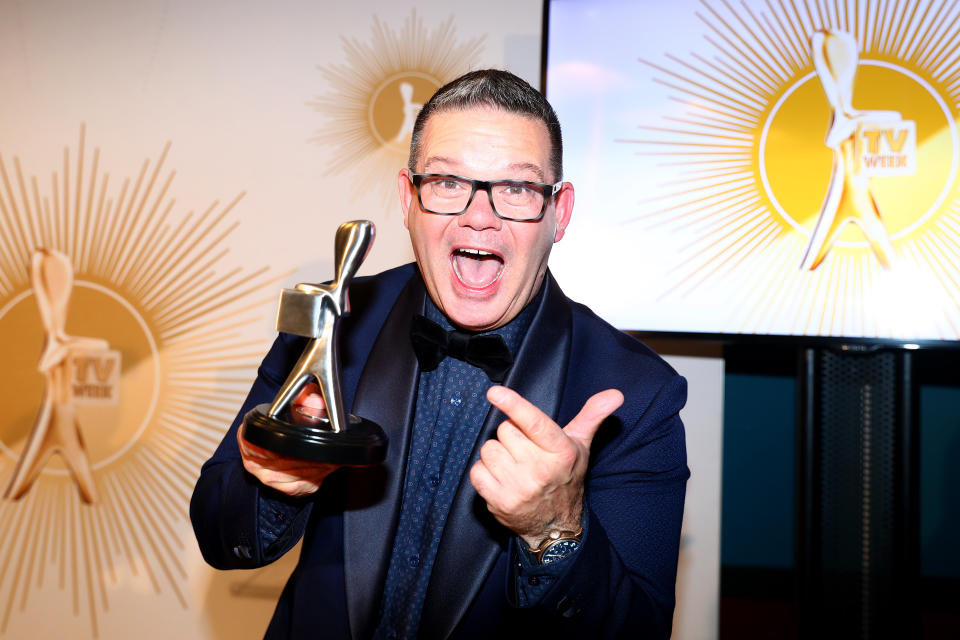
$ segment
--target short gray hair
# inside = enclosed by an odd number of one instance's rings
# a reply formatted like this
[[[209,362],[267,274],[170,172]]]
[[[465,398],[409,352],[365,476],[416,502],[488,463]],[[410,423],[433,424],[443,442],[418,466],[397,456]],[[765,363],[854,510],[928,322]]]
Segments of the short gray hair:
[[[495,69],[484,69],[470,72],[450,82],[439,89],[420,110],[412,132],[408,165],[411,171],[417,171],[416,166],[421,156],[423,130],[429,118],[435,113],[485,106],[501,109],[507,112],[529,117],[545,123],[551,143],[550,158],[550,169],[553,175],[552,182],[562,180],[562,137],[560,125],[555,112],[542,94],[521,78],[507,71]]]

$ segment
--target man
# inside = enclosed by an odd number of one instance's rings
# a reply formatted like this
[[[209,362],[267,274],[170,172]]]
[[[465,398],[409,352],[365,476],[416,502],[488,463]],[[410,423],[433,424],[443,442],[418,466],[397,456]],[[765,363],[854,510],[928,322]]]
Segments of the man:
[[[408,168],[401,169],[398,180],[405,225],[409,231],[417,263],[354,281],[350,291],[352,313],[341,326],[344,400],[352,412],[384,426],[390,440],[385,463],[368,468],[340,468],[284,458],[244,442],[235,432],[246,410],[270,401],[303,349],[303,340],[281,334],[264,361],[249,396],[224,441],[203,468],[191,505],[191,516],[204,558],[217,568],[253,568],[275,560],[303,537],[301,558],[282,595],[266,637],[489,638],[490,634],[666,638],[670,635],[680,526],[687,470],[680,411],[685,399],[685,381],[655,355],[564,296],[546,269],[551,245],[562,238],[573,210],[573,185],[562,181],[560,126],[550,105],[529,84],[502,70],[471,72],[440,89],[422,109],[415,124]],[[491,364],[432,357],[424,337],[458,330],[450,344],[481,334],[511,352]],[[322,413],[322,400],[308,388],[294,405],[303,421]],[[468,349],[449,348],[470,361]]]

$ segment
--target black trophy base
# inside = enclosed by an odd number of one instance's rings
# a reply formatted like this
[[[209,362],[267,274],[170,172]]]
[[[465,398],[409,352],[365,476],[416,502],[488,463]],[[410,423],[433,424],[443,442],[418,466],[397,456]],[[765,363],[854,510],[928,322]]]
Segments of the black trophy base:
[[[330,422],[324,419],[316,426],[297,424],[285,419],[283,414],[272,418],[268,414],[270,404],[261,404],[247,413],[241,426],[243,438],[253,444],[279,454],[316,462],[351,466],[377,464],[386,458],[387,438],[381,427],[371,421],[351,415],[348,416],[348,427],[339,432],[334,432],[327,426]]]

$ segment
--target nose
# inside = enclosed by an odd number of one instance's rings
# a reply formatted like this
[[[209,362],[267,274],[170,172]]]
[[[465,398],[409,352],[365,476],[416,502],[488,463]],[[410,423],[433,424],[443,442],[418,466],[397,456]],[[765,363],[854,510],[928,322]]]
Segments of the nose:
[[[489,193],[484,190],[478,189],[466,211],[458,216],[458,224],[463,227],[468,227],[477,231],[487,230],[488,229],[499,230],[502,225],[502,219],[498,218],[494,212],[492,206]]]

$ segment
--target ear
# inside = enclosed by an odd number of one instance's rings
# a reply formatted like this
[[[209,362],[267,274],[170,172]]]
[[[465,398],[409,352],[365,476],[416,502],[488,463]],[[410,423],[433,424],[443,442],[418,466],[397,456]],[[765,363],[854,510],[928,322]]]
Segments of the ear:
[[[556,228],[554,242],[559,242],[563,237],[565,230],[571,219],[574,203],[574,188],[571,182],[564,182],[561,187],[560,191],[555,195],[555,208]]]
[[[408,168],[404,168],[399,171],[398,178],[398,189],[401,207],[403,214],[403,222],[405,227],[409,230],[408,217],[409,212],[414,200],[414,189],[409,177],[410,172]]]

